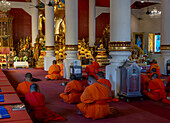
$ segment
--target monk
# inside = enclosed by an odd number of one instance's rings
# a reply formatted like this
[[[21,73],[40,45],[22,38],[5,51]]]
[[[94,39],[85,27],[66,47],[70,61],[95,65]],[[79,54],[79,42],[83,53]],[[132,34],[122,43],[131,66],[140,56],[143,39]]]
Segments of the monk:
[[[84,89],[82,83],[76,80],[76,76],[73,74],[70,76],[71,82],[68,82],[65,88],[64,93],[61,93],[60,96],[64,101],[64,102],[71,103],[80,103],[80,97]]]
[[[22,101],[24,101],[25,97],[26,94],[30,93],[30,87],[32,83],[31,79],[32,81],[32,74],[30,73],[26,73],[25,76],[25,81],[18,84],[16,91],[16,92]]]
[[[87,65],[85,71],[87,72],[88,76],[92,75],[97,79],[98,79],[97,75],[95,73],[95,67],[93,66],[91,60],[88,66]]]
[[[45,96],[41,93],[40,93],[38,85],[34,83],[34,84],[31,85],[30,89],[31,93],[27,94],[25,98],[25,103],[28,110],[29,111],[30,109],[30,115],[31,117],[34,122],[38,122],[41,123],[51,121],[53,120],[58,121],[65,121],[66,119],[58,114],[57,114],[54,112],[45,107]]]
[[[97,60],[93,59],[93,63],[92,63],[95,69],[95,72],[98,73],[99,71],[99,63],[95,61]]]
[[[149,78],[150,76],[150,79],[153,73],[157,73],[159,78],[161,77],[160,69],[159,65],[158,65],[156,60],[153,60],[148,71],[147,70],[148,74]]]
[[[81,114],[81,113],[87,118],[98,119],[106,117],[110,112],[109,105],[107,102],[108,98],[111,96],[111,92],[109,87],[107,85],[97,82],[96,78],[94,76],[90,75],[89,77],[88,75],[88,82],[89,86],[85,88],[85,89],[83,93],[80,98],[82,103],[77,104],[79,111],[78,113]]]
[[[158,80],[158,74],[153,74],[152,76],[152,80],[150,81],[148,86],[148,90],[146,90],[145,89],[144,94],[150,98],[151,99],[155,101],[159,101],[160,100],[165,103],[170,104],[170,101],[166,99],[166,95],[165,88],[163,81],[162,82],[159,78]]]
[[[61,79],[60,70],[61,72],[60,67],[60,66],[55,63],[57,63],[56,60],[53,60],[53,65],[51,65],[48,71],[49,75],[45,75],[47,76],[45,77],[48,81],[48,79],[55,80]]]

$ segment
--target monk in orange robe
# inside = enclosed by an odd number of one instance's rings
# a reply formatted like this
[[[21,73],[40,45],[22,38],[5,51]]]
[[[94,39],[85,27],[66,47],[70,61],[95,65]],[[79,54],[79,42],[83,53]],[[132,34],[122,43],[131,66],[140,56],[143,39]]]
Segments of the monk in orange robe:
[[[166,95],[165,88],[163,81],[162,82],[159,78],[158,80],[158,76],[157,74],[153,74],[152,76],[152,80],[150,81],[148,86],[148,90],[146,90],[145,89],[144,94],[150,98],[155,101],[157,101],[161,100],[162,102],[170,104],[170,101],[166,99]]]
[[[27,94],[25,98],[25,103],[28,110],[30,110],[30,115],[32,119],[34,122],[38,122],[41,123],[55,120],[56,121],[65,121],[65,118],[54,112],[45,107],[45,96],[39,92],[39,88],[37,84],[32,84],[30,88],[31,93]]]
[[[149,83],[150,78],[146,75],[141,74],[141,92],[144,92],[142,91],[147,90]]]
[[[148,72],[148,77],[149,75],[150,79],[153,73],[157,73],[158,74],[158,78],[162,77],[161,76],[160,69],[159,65],[158,65],[156,60],[153,60],[149,69],[147,72]]]
[[[73,73],[70,77],[70,78],[72,81],[67,83],[66,87],[65,88],[64,93],[61,93],[60,96],[64,101],[64,102],[71,103],[80,103],[80,97],[84,89],[82,83],[76,80],[76,77]]]
[[[62,63],[60,64],[59,64],[61,72],[60,70],[60,73],[61,77],[63,78],[63,63]]]
[[[99,71],[99,63],[95,61],[97,60],[93,59],[93,63],[92,63],[95,69],[96,73],[100,72]]]
[[[87,65],[85,71],[87,72],[88,76],[92,75],[97,79],[98,79],[97,75],[95,73],[95,67],[93,66],[91,60],[90,63],[88,66]]]
[[[18,84],[16,91],[16,92],[22,101],[24,101],[25,95],[29,93],[30,93],[30,87],[32,84],[31,80],[32,78],[32,74],[30,73],[26,73],[25,76],[25,81]]]
[[[77,106],[79,110],[79,114],[81,114],[81,113],[87,118],[98,119],[106,117],[110,112],[109,105],[107,102],[108,98],[111,96],[111,92],[109,87],[107,85],[97,82],[96,78],[94,76],[90,75],[89,77],[88,75],[88,82],[89,86],[85,88],[84,92],[83,93],[80,98],[82,103],[77,104]]]
[[[53,65],[51,65],[48,71],[49,75],[45,75],[47,76],[44,78],[48,79],[55,80],[61,79],[60,70],[60,66],[55,63],[57,63],[56,60],[53,60]]]

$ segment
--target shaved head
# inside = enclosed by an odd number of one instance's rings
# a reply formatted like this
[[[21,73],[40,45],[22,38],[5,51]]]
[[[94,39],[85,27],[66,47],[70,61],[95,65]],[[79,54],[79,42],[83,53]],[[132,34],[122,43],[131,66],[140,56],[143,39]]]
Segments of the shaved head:
[[[88,77],[87,81],[88,79],[88,84],[91,85],[97,82],[97,79],[92,75],[88,76]]]

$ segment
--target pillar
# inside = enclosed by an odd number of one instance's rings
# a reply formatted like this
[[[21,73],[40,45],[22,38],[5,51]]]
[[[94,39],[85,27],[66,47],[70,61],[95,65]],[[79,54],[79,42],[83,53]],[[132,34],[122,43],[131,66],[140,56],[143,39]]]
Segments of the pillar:
[[[46,0],[45,11],[45,40],[46,54],[44,58],[44,70],[48,71],[49,67],[52,65],[52,61],[55,60],[56,60],[56,58],[54,54],[54,7],[52,6],[48,6],[48,4],[49,0]],[[51,0],[52,3],[55,0]]]
[[[32,10],[32,47],[34,47],[34,43],[36,43],[36,38],[38,34],[38,9],[36,7],[33,7]],[[32,3],[34,6],[37,6],[38,4],[38,0],[33,0]]]
[[[96,12],[96,8],[95,4],[96,0],[89,0],[89,47],[94,47],[95,39],[95,22]]]
[[[161,17],[161,57],[158,59],[157,59],[161,69],[160,70],[161,73],[163,74],[167,74],[167,61],[170,60],[170,34],[169,36],[170,30],[170,9],[169,4],[170,6],[170,0],[161,0],[161,12],[162,10]]]
[[[65,3],[65,9],[66,25],[66,33],[65,37],[66,37],[65,45],[66,58],[64,61],[64,73],[63,77],[67,79],[69,79],[70,75],[70,65],[73,65],[75,62],[76,61],[78,66],[79,64],[80,66],[80,62],[77,57],[78,49],[78,0],[66,0]]]
[[[115,95],[116,97],[120,90],[120,73],[118,67],[122,65],[127,58],[131,55],[130,48],[131,50],[131,10],[130,5],[131,7],[131,1],[127,0],[110,0],[110,38],[109,49],[110,51],[109,56],[110,54],[112,58],[110,61],[110,65],[106,66],[106,79],[109,79],[112,85],[112,90],[116,91],[115,92]]]

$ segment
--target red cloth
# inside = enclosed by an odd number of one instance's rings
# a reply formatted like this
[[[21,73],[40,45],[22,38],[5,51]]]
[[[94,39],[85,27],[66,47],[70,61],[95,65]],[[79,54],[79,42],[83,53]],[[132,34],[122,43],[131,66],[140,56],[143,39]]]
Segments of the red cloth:
[[[25,97],[25,102],[28,108],[29,109],[31,110],[30,115],[33,119],[38,121],[39,122],[45,122],[53,120],[58,121],[65,121],[65,118],[46,108],[45,105],[45,96],[42,94],[38,92],[34,92],[27,94]]]
[[[149,80],[150,80],[148,76],[146,75],[141,74],[141,91],[144,92],[142,91],[147,90],[149,84]]]
[[[93,64],[94,68],[95,68],[97,74],[99,71],[99,66],[98,62],[94,61]]]
[[[74,80],[70,82],[66,85],[64,92],[65,93],[61,93],[60,96],[64,101],[64,102],[71,103],[80,103],[80,97],[84,89],[82,83],[78,81]]]
[[[83,103],[77,104],[78,109],[83,113],[83,115],[87,118],[97,119],[104,118],[106,116],[110,113],[109,104],[108,105],[107,100],[109,97],[109,89],[103,85],[99,83],[95,83],[87,87],[86,88],[81,96],[81,102]]]
[[[98,79],[97,75],[95,73],[95,67],[92,65],[88,65],[85,70],[87,72],[88,76],[91,75],[92,75],[97,79]]]

